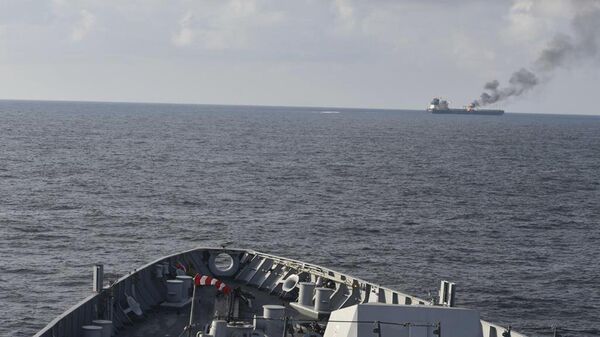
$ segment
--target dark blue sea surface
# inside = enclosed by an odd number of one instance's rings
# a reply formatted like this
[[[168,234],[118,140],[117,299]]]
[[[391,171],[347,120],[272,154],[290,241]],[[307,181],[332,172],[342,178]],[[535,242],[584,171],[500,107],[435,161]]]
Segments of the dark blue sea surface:
[[[166,254],[198,246],[226,243],[316,263],[425,298],[444,278],[458,283],[457,304],[479,309],[483,318],[532,335],[549,335],[553,324],[567,329],[563,336],[600,336],[600,117],[514,114],[499,116],[432,115],[424,112],[318,108],[0,101],[0,336],[29,336],[91,292],[91,265],[102,261],[111,279]]]

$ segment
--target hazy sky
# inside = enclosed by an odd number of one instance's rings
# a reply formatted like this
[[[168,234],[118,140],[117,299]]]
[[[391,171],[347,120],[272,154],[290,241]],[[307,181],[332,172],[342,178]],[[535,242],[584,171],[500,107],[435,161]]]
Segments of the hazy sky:
[[[484,83],[497,78],[502,84],[520,67],[529,67],[556,33],[572,34],[571,20],[578,2],[599,3],[593,0],[488,0],[221,0],[0,0],[0,98],[234,104],[289,105],[401,108],[424,108],[434,95],[445,96],[457,107],[466,104],[481,95]],[[599,59],[591,57],[561,66],[539,86],[519,98],[502,103],[500,107],[510,111],[600,114],[597,99],[600,75]]]

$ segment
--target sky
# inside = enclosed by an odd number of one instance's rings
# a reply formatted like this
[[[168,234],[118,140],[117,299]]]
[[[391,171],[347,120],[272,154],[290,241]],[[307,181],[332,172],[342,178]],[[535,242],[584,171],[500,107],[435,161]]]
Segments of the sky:
[[[463,106],[479,97],[486,82],[496,79],[503,85],[517,69],[530,67],[557,34],[573,34],[572,20],[580,3],[600,3],[593,0],[256,0],[0,0],[0,99],[22,99],[262,105],[317,106],[411,109],[424,109],[434,96],[443,96],[454,106]],[[493,105],[511,112],[600,114],[600,104],[594,102],[600,77],[600,63],[596,55],[561,64],[531,90]]]

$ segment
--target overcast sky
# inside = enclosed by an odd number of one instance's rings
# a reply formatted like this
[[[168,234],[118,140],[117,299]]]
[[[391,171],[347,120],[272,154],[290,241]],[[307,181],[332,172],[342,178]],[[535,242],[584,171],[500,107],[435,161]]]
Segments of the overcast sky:
[[[484,83],[495,78],[504,84],[514,71],[531,65],[556,33],[570,34],[574,8],[569,0],[479,0],[202,0],[0,0],[0,99],[32,99],[278,105],[366,107],[410,109],[424,108],[433,96],[445,96],[455,106],[465,105],[481,94]],[[499,106],[509,111],[600,114],[597,99],[600,75],[598,59],[587,59],[559,68],[539,86],[519,98],[506,101]]]

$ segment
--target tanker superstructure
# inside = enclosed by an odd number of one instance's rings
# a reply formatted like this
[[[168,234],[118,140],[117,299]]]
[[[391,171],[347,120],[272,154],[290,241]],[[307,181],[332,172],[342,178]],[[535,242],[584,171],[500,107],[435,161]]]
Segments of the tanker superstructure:
[[[462,109],[455,109],[449,108],[448,101],[435,97],[431,102],[426,110],[434,114],[455,114],[478,115],[500,115],[504,114],[504,110],[492,109],[477,109],[471,104],[466,107]]]

